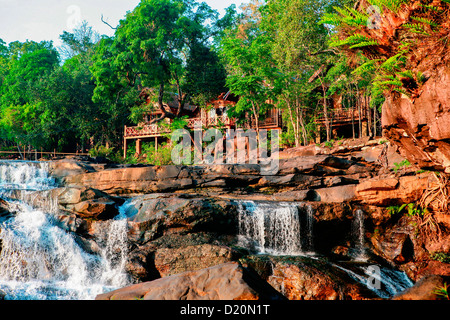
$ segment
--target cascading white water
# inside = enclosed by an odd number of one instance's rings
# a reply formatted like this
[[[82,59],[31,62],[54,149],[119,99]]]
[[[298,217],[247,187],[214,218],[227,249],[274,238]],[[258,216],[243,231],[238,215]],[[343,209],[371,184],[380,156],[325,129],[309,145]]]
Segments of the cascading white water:
[[[365,263],[360,265],[348,266],[342,266],[334,263],[334,266],[346,272],[353,279],[364,285],[378,296],[378,297],[387,299],[413,286],[414,284],[404,272],[387,268],[382,266]]]
[[[1,244],[0,261],[0,289],[4,294],[6,299],[61,300],[91,300],[98,294],[129,284],[124,270],[127,253],[127,221],[122,213],[114,220],[106,222],[102,227],[105,235],[99,242],[100,254],[96,255],[85,252],[77,243],[73,235],[59,228],[54,214],[48,214],[56,208],[45,208],[47,202],[39,204],[39,208],[33,207],[21,201],[10,201],[15,207],[17,212],[13,217],[0,224],[0,240]],[[56,187],[54,180],[48,174],[47,165],[43,163],[28,162],[0,162],[0,196],[6,197],[17,190],[29,192],[41,192],[51,194],[52,188]]]
[[[296,204],[278,202],[278,203],[247,201],[241,201],[239,204],[239,237],[241,245],[254,248],[261,253],[266,253],[276,255],[297,255],[302,253],[300,234],[300,223],[299,210]]]
[[[352,223],[352,231],[354,246],[354,251],[353,258],[357,261],[367,261],[368,258],[366,252],[364,235],[365,237],[365,232],[364,219],[365,221],[364,213],[361,209],[357,209]]]
[[[55,180],[48,173],[48,163],[44,162],[9,161],[0,161],[0,192],[4,192],[16,190],[33,190],[37,191],[50,189],[55,187]]]
[[[306,206],[306,242],[305,251],[310,254],[314,254],[314,236],[313,232],[314,228],[314,210],[310,205]]]
[[[298,203],[259,201],[238,201],[239,215],[239,245],[250,249],[254,249],[259,253],[275,255],[306,255],[313,259],[323,259],[314,253],[314,209],[306,203]],[[352,230],[354,249],[353,260],[344,264],[330,262],[333,266],[346,272],[350,277],[366,286],[381,298],[389,298],[412,286],[413,283],[404,272],[368,263],[368,257],[366,253],[364,237],[364,214],[363,210],[357,210],[353,221]]]

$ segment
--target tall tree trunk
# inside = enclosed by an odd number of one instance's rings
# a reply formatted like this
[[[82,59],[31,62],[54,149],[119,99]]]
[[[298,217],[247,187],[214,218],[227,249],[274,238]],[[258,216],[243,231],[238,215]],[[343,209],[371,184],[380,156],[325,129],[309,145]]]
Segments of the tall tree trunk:
[[[256,128],[257,136],[259,136],[259,112],[258,114],[257,109],[254,102],[252,100],[251,105],[252,103],[252,109],[255,119],[255,124]]]
[[[373,127],[374,137],[377,137],[377,111],[376,106],[374,106],[373,123]]]
[[[303,109],[300,107],[298,107],[298,111],[300,115],[299,120],[299,121],[302,131],[303,139],[305,147],[306,146],[308,145],[307,134],[306,127],[304,122],[304,118]]]
[[[359,129],[359,138],[362,138],[362,113],[360,99],[360,94],[358,88],[359,87],[356,87],[357,93],[356,98],[358,111]]]
[[[293,130],[294,134],[295,147],[299,147],[300,145],[298,130],[298,126],[296,124],[296,122],[293,116],[292,107],[288,98],[286,97],[285,96],[285,101],[288,109],[289,117]]]
[[[367,115],[368,122],[367,126],[368,126],[369,135],[370,137],[374,137],[374,135],[372,129],[372,116],[370,108],[368,102],[368,96],[364,95],[365,106]]]
[[[319,75],[319,80],[320,80],[323,92],[323,108],[325,121],[326,133],[327,137],[327,141],[330,141],[331,139],[331,128],[329,119],[328,114],[327,106],[326,91],[325,86],[320,76]]]

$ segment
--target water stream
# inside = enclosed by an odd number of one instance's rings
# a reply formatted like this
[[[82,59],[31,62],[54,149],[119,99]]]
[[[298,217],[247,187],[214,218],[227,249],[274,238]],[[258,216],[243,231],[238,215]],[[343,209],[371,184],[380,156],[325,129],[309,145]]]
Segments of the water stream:
[[[303,256],[315,259],[325,258],[314,251],[314,210],[310,204],[299,202],[242,201],[239,201],[239,245],[249,248],[260,254]],[[334,267],[344,271],[353,279],[364,285],[378,296],[382,298],[389,298],[412,286],[413,282],[403,272],[375,264],[370,262],[365,245],[365,238],[364,212],[356,209],[351,227],[351,235],[353,246],[350,250],[351,261],[341,261],[329,262]]]
[[[14,200],[8,199],[9,204],[17,211],[13,217],[0,224],[0,240],[1,244],[0,261],[0,290],[5,299],[31,300],[90,300],[100,293],[127,285],[128,281],[124,269],[127,252],[127,224],[123,214],[113,221],[107,222],[103,228],[103,241],[99,241],[100,255],[86,253],[76,242],[74,236],[59,227],[55,214],[55,199],[49,199],[30,206],[30,199]],[[56,187],[55,181],[49,176],[46,163],[13,161],[0,162],[0,196],[7,199],[13,193],[20,192],[22,197],[27,197],[33,192],[43,192],[45,197],[38,197],[46,200],[45,194],[51,195],[51,190]]]
[[[125,269],[128,252],[127,233],[128,229],[127,218],[135,214],[133,199],[124,203],[120,209],[120,214],[116,219],[104,222],[97,228],[102,231],[97,234],[96,241],[100,249],[98,254],[91,254],[81,248],[72,234],[60,228],[58,221],[58,204],[53,192],[58,186],[48,172],[48,165],[42,162],[0,161],[0,198],[7,200],[15,213],[11,216],[0,218],[0,295],[7,299],[27,300],[91,300],[101,293],[119,288],[130,284]],[[238,201],[239,211],[239,244],[262,254],[300,256],[322,259],[315,251],[315,212],[310,204],[298,202]],[[364,213],[360,210],[355,212],[352,230],[354,264],[335,263],[335,267],[345,271],[352,278],[366,285],[380,297],[389,297],[411,286],[411,282],[404,273],[368,263],[366,253],[364,238]]]

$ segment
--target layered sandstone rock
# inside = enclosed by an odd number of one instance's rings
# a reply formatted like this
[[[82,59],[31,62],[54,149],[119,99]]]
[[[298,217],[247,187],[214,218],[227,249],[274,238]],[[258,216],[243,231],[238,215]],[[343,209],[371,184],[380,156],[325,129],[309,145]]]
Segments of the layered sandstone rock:
[[[290,300],[362,300],[376,297],[364,286],[353,279],[344,271],[323,260],[317,260],[306,257],[282,257],[260,256],[247,256],[241,260],[244,264],[249,266],[256,270],[258,274],[277,290]]]
[[[400,153],[412,163],[416,164],[420,167],[426,169],[430,168],[443,171],[450,167],[450,146],[449,142],[450,136],[450,89],[448,85],[450,81],[450,69],[448,65],[442,65],[434,69],[428,69],[429,77],[425,84],[421,87],[419,96],[413,99],[403,95],[392,94],[388,96],[383,108],[382,122],[385,136],[398,146]]]
[[[140,299],[147,300],[247,300],[272,299],[281,300],[285,298],[254,273],[237,263],[228,263],[197,271],[191,271],[166,277],[152,281],[134,285],[97,296],[96,300],[136,300]]]

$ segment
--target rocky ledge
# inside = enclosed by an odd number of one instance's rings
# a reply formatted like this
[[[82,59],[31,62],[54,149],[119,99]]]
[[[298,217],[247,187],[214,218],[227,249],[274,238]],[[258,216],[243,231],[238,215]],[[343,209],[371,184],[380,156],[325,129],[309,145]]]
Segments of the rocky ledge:
[[[433,283],[448,283],[450,267],[446,260],[435,258],[447,256],[450,251],[450,217],[436,211],[431,217],[401,212],[402,204],[417,204],[426,191],[439,186],[439,178],[432,172],[418,172],[413,166],[401,165],[405,161],[387,142],[375,140],[351,145],[343,145],[333,149],[315,146],[293,149],[282,153],[279,173],[269,176],[261,175],[259,165],[167,166],[135,166],[66,159],[50,163],[50,171],[62,186],[50,191],[19,195],[23,199],[53,207],[52,212],[66,231],[72,232],[80,245],[88,252],[97,253],[104,226],[121,211],[128,216],[128,260],[126,269],[134,285],[98,296],[100,299],[380,299],[352,275],[365,266],[352,264],[352,223],[358,210],[364,211],[364,237],[367,253],[367,262],[405,272],[414,282],[418,282],[418,289],[405,294],[405,299],[412,296],[418,299],[429,297],[429,277],[439,277]],[[286,202],[307,206],[313,211],[315,256],[280,257],[257,254],[250,248],[242,246],[238,238],[239,210],[241,201]],[[11,214],[11,207],[0,211],[1,215]],[[387,155],[381,162],[376,161],[382,153]],[[46,199],[57,199],[57,203],[45,203]],[[436,232],[431,232],[434,225]]]

